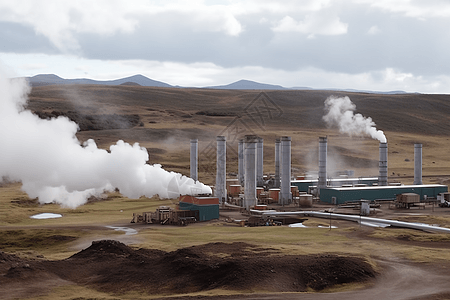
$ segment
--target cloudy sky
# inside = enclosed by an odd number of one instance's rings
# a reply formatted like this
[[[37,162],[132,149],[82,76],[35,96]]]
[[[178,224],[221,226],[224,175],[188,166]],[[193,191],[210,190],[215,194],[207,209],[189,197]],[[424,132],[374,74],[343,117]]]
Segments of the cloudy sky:
[[[401,90],[411,92],[434,93],[450,93],[450,0],[311,0],[287,1],[253,0],[245,1],[223,0],[155,1],[133,0],[74,0],[70,1],[52,0],[0,0],[0,62],[15,76],[29,76],[52,73],[64,78],[87,78],[99,80],[115,79],[138,74],[173,85],[198,86],[221,85],[244,79],[290,87],[341,88],[381,91]]]

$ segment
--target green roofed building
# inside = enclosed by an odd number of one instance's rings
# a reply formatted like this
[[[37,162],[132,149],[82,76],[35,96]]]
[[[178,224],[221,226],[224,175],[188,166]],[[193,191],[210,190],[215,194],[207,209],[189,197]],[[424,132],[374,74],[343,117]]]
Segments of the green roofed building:
[[[413,193],[420,195],[420,199],[423,200],[425,195],[429,198],[436,198],[438,194],[448,192],[448,186],[444,185],[439,185],[412,185],[390,186],[377,186],[355,187],[329,187],[320,189],[320,201],[335,204],[341,204],[350,201],[357,201],[362,199],[367,200],[395,200],[398,194]]]
[[[197,221],[206,221],[214,219],[219,219],[219,204],[201,204],[203,205],[184,202],[179,202],[179,209],[182,210],[188,210],[193,211],[198,210],[199,212],[199,220]]]

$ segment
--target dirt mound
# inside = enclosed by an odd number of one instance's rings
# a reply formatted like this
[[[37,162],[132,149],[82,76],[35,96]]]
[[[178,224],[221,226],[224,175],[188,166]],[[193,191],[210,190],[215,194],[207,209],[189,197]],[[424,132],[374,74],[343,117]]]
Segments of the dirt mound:
[[[114,240],[102,240],[100,241],[93,241],[91,246],[70,257],[69,260],[78,259],[105,259],[105,258],[109,259],[112,257],[123,258],[129,257],[135,255],[135,251],[129,247],[122,243]]]
[[[9,254],[0,252],[0,262],[10,262],[8,270],[0,275],[9,282],[24,282],[35,279],[56,277],[60,279],[91,287],[101,291],[119,293],[135,290],[156,294],[173,294],[199,292],[218,288],[233,290],[281,292],[301,292],[311,289],[318,291],[333,285],[354,282],[362,282],[373,278],[376,274],[372,267],[361,258],[330,255],[310,255],[304,256],[282,255],[276,250],[243,243],[214,243],[184,248],[170,252],[148,249],[134,249],[114,240],[94,241],[91,246],[64,260],[58,261],[26,261]]]
[[[286,256],[279,254],[276,250],[263,248],[245,243],[215,243],[184,248],[171,252],[147,249],[135,250],[119,242],[111,240],[96,241],[88,248],[63,261],[43,262],[48,271],[55,273],[63,279],[90,286],[102,291],[122,292],[136,289],[152,293],[169,294],[198,292],[217,288],[237,290],[260,290],[276,292],[300,292],[309,289],[320,290],[338,284],[365,281],[374,277],[375,273],[371,266],[360,258],[331,255]]]

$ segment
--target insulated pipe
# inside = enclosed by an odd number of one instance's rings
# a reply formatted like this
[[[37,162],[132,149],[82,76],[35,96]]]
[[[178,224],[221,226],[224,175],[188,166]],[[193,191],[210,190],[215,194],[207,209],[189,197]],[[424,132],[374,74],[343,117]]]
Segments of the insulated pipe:
[[[244,154],[245,177],[244,190],[244,201],[243,205],[245,209],[249,210],[251,206],[255,206],[257,204],[256,189],[256,149],[257,137],[253,135],[245,135]]]
[[[326,188],[327,186],[327,137],[319,137],[319,171],[318,176],[319,174],[318,183],[318,187],[317,192],[319,196],[320,193],[320,189],[322,188]]]
[[[280,139],[276,139],[275,144],[275,182],[273,187],[275,188],[279,188],[280,186],[280,159],[281,145],[281,141]]]
[[[256,171],[257,185],[258,187],[262,187],[264,183],[263,180],[263,139],[259,137],[257,139],[257,155],[256,153],[257,161]]]
[[[428,225],[426,224],[412,223],[394,220],[382,219],[377,218],[365,217],[357,215],[349,215],[311,211],[282,212],[267,212],[261,211],[260,215],[269,217],[272,216],[306,216],[330,219],[338,219],[343,220],[360,222],[385,224],[397,227],[400,227],[412,229],[417,229],[426,231],[446,233],[450,233],[450,228],[446,228]],[[257,212],[259,211],[253,210],[250,212]]]
[[[387,186],[388,184],[388,148],[387,143],[380,143],[379,146],[379,170],[378,185],[381,186]]]
[[[422,185],[422,144],[414,144],[414,185]]]
[[[291,137],[285,136],[281,138],[281,180],[279,200],[279,204],[284,205],[289,205],[291,198]]]
[[[242,139],[240,139],[238,143],[238,176],[239,182],[241,186],[244,186],[244,140]]]
[[[195,181],[199,180],[198,179],[198,139],[191,139],[190,142],[190,178],[191,178]]]
[[[219,198],[220,204],[226,201],[227,194],[226,189],[226,136],[217,136],[217,150],[216,173],[216,177],[215,196]]]

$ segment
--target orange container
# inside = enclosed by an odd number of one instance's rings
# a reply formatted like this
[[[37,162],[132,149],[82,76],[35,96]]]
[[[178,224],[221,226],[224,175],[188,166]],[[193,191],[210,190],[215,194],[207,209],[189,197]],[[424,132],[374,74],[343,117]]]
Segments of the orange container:
[[[279,188],[271,188],[273,189],[269,189],[269,197],[273,199],[274,200],[278,201],[279,200],[279,196],[280,190]]]
[[[264,190],[264,188],[260,187],[256,187],[256,193],[257,199]]]
[[[230,185],[228,189],[228,193],[232,196],[235,197],[239,196],[239,195],[241,191],[241,185]]]
[[[238,185],[239,183],[239,179],[226,179],[226,189],[229,190],[231,185]]]

